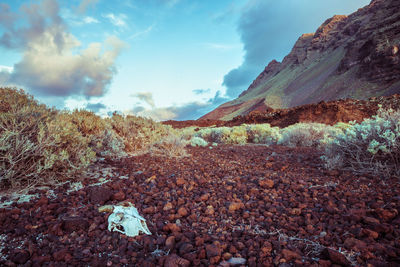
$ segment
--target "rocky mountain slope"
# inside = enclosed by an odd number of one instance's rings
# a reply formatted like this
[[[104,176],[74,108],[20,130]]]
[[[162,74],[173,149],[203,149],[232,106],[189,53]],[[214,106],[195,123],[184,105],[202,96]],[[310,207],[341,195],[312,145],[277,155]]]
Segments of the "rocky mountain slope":
[[[391,108],[396,109],[400,109],[400,94],[395,94],[391,96],[373,97],[367,100],[344,99],[326,102],[322,101],[314,104],[308,104],[285,109],[268,109],[264,111],[252,111],[245,115],[239,115],[230,120],[216,120],[208,119],[185,121],[166,121],[162,124],[170,125],[174,128],[182,128],[192,126],[203,127],[218,126],[216,127],[227,126],[237,126],[245,123],[249,124],[268,123],[272,126],[276,126],[283,128],[301,122],[315,122],[333,125],[339,122],[347,123],[351,121],[355,121],[360,122],[377,114],[379,107],[386,109]]]
[[[341,16],[337,15],[327,20],[319,27],[315,33],[303,34],[295,44],[291,52],[280,63],[274,60],[268,64],[266,68],[238,98],[222,105],[213,111],[205,115],[200,119],[217,119],[228,120],[240,115],[245,115],[254,110],[263,111],[269,108],[286,108],[323,101],[346,98],[364,99],[375,96],[391,95],[400,92],[400,1],[394,0],[373,0],[369,5],[348,16]]]

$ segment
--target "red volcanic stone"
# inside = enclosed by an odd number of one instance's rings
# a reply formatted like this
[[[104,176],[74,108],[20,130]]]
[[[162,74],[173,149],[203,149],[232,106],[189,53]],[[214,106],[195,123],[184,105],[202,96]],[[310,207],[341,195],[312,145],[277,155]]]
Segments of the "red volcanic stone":
[[[179,246],[179,254],[182,255],[192,252],[194,249],[193,245],[191,243],[187,242],[183,243]]]
[[[274,181],[270,179],[261,179],[263,180],[259,180],[259,186],[261,186],[263,188],[273,188],[274,184]]]
[[[396,217],[398,213],[397,210],[390,211],[385,209],[379,208],[374,211],[378,214],[379,218],[386,222],[390,221],[391,220]]]
[[[186,208],[184,207],[182,207],[178,209],[178,214],[183,217],[188,215],[188,212]]]
[[[185,179],[181,178],[177,178],[176,183],[178,186],[184,185],[186,183]]]
[[[25,250],[24,250],[19,249],[15,250],[11,253],[10,258],[11,261],[17,264],[24,264],[28,261],[30,257],[30,253],[29,252]]]
[[[173,208],[173,204],[171,202],[167,202],[164,206],[163,209],[164,211],[168,211],[172,209]]]
[[[164,262],[164,267],[186,267],[190,265],[190,261],[186,260],[187,259],[182,258],[175,254],[172,254],[167,256]]]
[[[230,204],[229,207],[229,211],[232,212],[233,212],[240,209],[244,207],[244,204],[239,202],[234,202]]]
[[[148,214],[152,214],[156,213],[157,210],[156,207],[150,206],[150,207],[143,209],[143,213]]]
[[[328,259],[334,263],[338,264],[342,266],[351,266],[351,264],[343,254],[335,250],[334,250],[327,248],[323,251],[323,253]]]
[[[174,248],[175,244],[175,236],[171,235],[173,236],[169,236],[167,239],[166,238],[165,245],[167,249],[172,250]]]
[[[36,202],[35,206],[38,207],[42,206],[43,205],[47,205],[48,203],[48,198],[44,196],[43,196]]]
[[[112,196],[113,201],[114,200],[121,201],[125,200],[125,193],[121,191],[120,191],[116,193]]]
[[[70,259],[71,255],[69,254],[68,249],[64,248],[62,249],[57,251],[53,253],[53,258],[57,261],[63,261],[69,259]]]
[[[170,223],[166,225],[163,228],[164,231],[177,232],[181,232],[181,227],[180,227],[176,224]]]
[[[101,205],[110,200],[112,196],[112,191],[109,189],[104,187],[100,187],[99,186],[95,187],[92,187],[89,192],[89,198],[92,203]]]
[[[51,260],[51,256],[47,255],[44,256],[32,256],[32,257],[31,261],[32,259],[33,266],[41,266],[46,262],[50,262]]]
[[[366,249],[367,246],[365,242],[362,241],[355,238],[349,237],[351,238],[347,238],[344,242],[344,245],[347,249],[352,250],[358,250],[360,251]]]
[[[301,259],[301,255],[296,252],[286,249],[283,249],[282,252],[282,254],[285,259],[285,260],[290,261],[297,259]]]
[[[78,216],[74,216],[72,217],[62,217],[62,229],[66,231],[67,232],[72,232],[82,230],[87,230],[89,226],[89,224],[88,220],[82,217]]]
[[[203,202],[208,200],[210,196],[210,194],[206,193],[207,194],[203,194],[200,198],[201,202],[202,200]]]
[[[206,245],[206,248],[207,258],[213,258],[211,257],[221,256],[221,249],[217,246],[213,244],[208,244],[210,245]]]

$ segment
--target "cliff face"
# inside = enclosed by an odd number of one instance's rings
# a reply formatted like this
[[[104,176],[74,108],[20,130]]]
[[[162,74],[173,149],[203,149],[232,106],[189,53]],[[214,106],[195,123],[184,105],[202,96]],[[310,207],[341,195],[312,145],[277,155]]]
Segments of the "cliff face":
[[[314,33],[302,35],[295,44],[292,50],[281,62],[271,61],[247,89],[236,99],[222,105],[215,110],[205,115],[200,119],[219,119],[228,120],[238,115],[245,115],[254,110],[262,110],[262,107],[281,108],[288,108],[301,105],[344,98],[366,99],[370,97],[390,95],[400,92],[400,0],[373,0],[369,5],[348,16],[335,16],[325,21]]]

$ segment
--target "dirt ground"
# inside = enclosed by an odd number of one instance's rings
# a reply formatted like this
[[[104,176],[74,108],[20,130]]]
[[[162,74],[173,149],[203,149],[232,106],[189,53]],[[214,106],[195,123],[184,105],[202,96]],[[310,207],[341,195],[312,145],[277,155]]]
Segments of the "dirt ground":
[[[144,155],[113,162],[107,161],[97,163],[82,180],[82,189],[79,183],[71,184],[67,183],[54,189],[45,188],[31,190],[37,197],[28,202],[15,203],[0,209],[0,266],[223,266],[391,266],[400,266],[400,191],[399,180],[395,178],[384,180],[379,177],[359,176],[347,171],[327,171],[323,167],[319,152],[311,148],[289,148],[277,146],[246,145],[242,146],[219,146],[211,148],[188,148],[189,157],[177,159]],[[98,207],[105,204],[116,204],[122,201],[131,201],[145,219],[152,235],[141,235],[133,238],[107,230],[107,213],[98,212]],[[4,205],[10,198],[3,195],[0,200]]]

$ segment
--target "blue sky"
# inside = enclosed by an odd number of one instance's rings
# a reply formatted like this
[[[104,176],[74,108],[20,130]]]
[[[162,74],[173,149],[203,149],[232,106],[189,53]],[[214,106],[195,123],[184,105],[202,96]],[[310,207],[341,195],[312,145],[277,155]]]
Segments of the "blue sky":
[[[273,59],[281,60],[290,50],[299,36],[304,33],[313,32],[328,18],[336,14],[349,14],[368,4],[369,0],[279,0],[133,0],[129,1],[83,0],[64,1],[58,0],[28,1],[7,0],[0,3],[0,85],[12,85],[24,88],[44,103],[62,108],[88,108],[103,115],[115,111],[152,117],[157,120],[176,119],[195,119],[244,91],[269,62]]]

